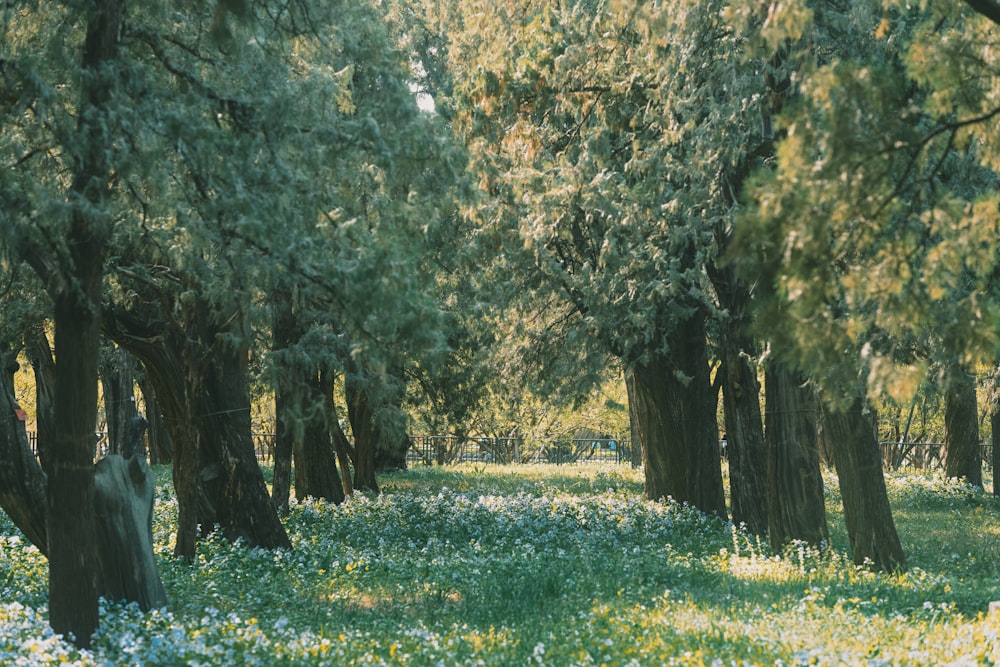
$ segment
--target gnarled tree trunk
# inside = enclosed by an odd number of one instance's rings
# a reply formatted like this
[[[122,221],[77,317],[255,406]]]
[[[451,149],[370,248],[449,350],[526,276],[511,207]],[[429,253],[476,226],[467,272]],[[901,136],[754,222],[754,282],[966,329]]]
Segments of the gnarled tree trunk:
[[[644,455],[646,496],[652,500],[671,496],[675,501],[688,503],[704,512],[724,517],[726,513],[716,419],[711,390],[703,317],[696,315],[672,338],[669,356],[651,353],[649,362],[634,366],[634,392],[637,430]]]
[[[8,352],[0,356],[0,449],[0,506],[29,541],[45,556],[48,552],[46,497],[47,478],[30,447],[24,422],[17,412],[20,408],[15,399],[14,386],[14,377],[17,367],[13,352]]]

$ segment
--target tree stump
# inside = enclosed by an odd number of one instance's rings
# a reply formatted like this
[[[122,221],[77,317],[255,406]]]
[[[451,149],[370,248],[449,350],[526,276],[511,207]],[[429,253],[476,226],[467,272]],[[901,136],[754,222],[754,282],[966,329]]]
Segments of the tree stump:
[[[157,569],[153,550],[152,521],[154,482],[152,474],[144,459],[136,453],[126,459],[120,455],[108,455],[97,462],[95,470],[95,494],[99,557],[98,588],[100,596],[112,601],[136,602],[143,611],[167,605],[167,596]]]

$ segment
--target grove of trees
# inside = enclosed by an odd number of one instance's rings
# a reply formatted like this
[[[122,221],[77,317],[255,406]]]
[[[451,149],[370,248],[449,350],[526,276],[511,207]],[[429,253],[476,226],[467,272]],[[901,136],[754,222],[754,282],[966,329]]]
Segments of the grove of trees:
[[[132,597],[146,608],[164,603],[148,543],[149,472],[135,444],[145,430],[151,459],[171,462],[178,505],[175,557],[192,560],[200,537],[212,531],[263,548],[290,548],[281,520],[292,495],[340,502],[357,489],[377,492],[379,471],[405,466],[408,410],[454,435],[516,433],[524,414],[577,404],[601,385],[623,377],[631,438],[641,454],[647,497],[687,503],[767,538],[776,550],[797,539],[822,548],[829,539],[820,466],[827,459],[836,467],[854,562],[889,571],[907,568],[886,497],[874,406],[905,412],[932,385],[945,397],[946,474],[982,486],[975,376],[995,378],[1000,362],[998,127],[1000,88],[992,42],[1000,10],[991,0],[935,7],[894,2],[602,1],[375,0],[360,2],[298,0],[10,1],[0,6],[0,248],[2,252],[0,505],[50,562],[50,625],[85,647],[98,624],[98,597]],[[275,405],[274,480],[268,488],[253,449],[251,405],[263,394]],[[34,376],[38,456],[33,455],[12,393],[18,359]],[[97,473],[94,431],[101,406],[118,472]],[[719,446],[720,432],[727,436],[728,505]],[[109,530],[137,548],[107,550]],[[993,425],[1000,424],[1000,399],[986,405]]]

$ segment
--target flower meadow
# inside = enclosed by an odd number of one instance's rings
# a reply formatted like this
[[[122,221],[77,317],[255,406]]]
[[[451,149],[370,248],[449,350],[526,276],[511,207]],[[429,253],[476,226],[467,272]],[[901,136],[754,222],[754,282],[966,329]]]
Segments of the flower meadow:
[[[989,601],[1000,600],[1000,504],[986,493],[931,474],[908,473],[887,478],[897,523],[912,569],[904,574],[877,574],[850,562],[834,478],[826,478],[832,547],[822,553],[795,544],[778,554],[732,525],[670,502],[649,502],[642,497],[641,471],[604,466],[459,467],[417,469],[384,477],[381,496],[357,495],[339,507],[309,500],[294,504],[286,521],[294,549],[271,552],[210,538],[201,543],[195,563],[180,563],[171,558],[175,504],[166,469],[159,469],[154,533],[170,607],[144,614],[132,607],[106,603],[92,650],[80,652],[48,629],[46,618],[46,562],[4,517],[0,521],[0,665],[288,665],[979,665],[1000,662],[1000,617],[987,614]]]

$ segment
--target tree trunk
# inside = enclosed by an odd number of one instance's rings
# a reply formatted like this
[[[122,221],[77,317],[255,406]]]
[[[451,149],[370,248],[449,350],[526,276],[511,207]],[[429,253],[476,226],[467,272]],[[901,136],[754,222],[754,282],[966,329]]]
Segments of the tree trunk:
[[[157,569],[153,546],[152,521],[155,485],[152,473],[141,454],[135,453],[126,458],[114,453],[97,462],[95,474],[96,510],[99,542],[100,566],[98,584],[101,596],[108,600],[135,603],[144,611],[167,605],[167,597]]]
[[[30,448],[24,422],[17,412],[20,408],[15,399],[13,375],[18,367],[12,352],[0,356],[0,414],[5,416],[0,422],[0,487],[0,506],[29,541],[45,556],[48,552],[46,505],[46,476]]]
[[[771,362],[766,369],[766,428],[769,517],[768,532],[770,545],[777,552],[790,542],[799,540],[820,548],[830,540],[825,512],[824,491],[819,459],[817,419],[819,408],[814,393],[800,374],[791,371],[776,362]]]
[[[148,378],[148,374],[144,371],[140,374],[139,384],[148,423],[147,439],[148,443],[148,459],[151,464],[173,463],[173,445],[168,428],[164,421],[153,384]]]
[[[45,446],[53,437],[55,376],[55,363],[47,335],[43,326],[39,326],[32,329],[25,341],[25,351],[33,370],[35,382],[36,412],[36,450],[43,469],[47,467],[48,457]]]
[[[199,526],[206,534],[218,524],[228,539],[243,538],[251,545],[268,548],[289,546],[289,541],[272,503],[256,459],[250,421],[248,334],[242,317],[223,318],[228,328],[221,332],[211,322],[212,307],[202,300],[186,305],[180,318],[186,331],[164,327],[164,322],[148,313],[129,313],[109,307],[108,333],[143,362],[167,421],[174,446],[174,484],[178,500],[178,529],[174,555],[190,560],[194,557]]]
[[[735,525],[743,525],[754,535],[766,535],[768,528],[767,483],[767,459],[760,407],[760,389],[755,370],[746,357],[748,340],[739,342],[734,331],[723,335],[722,387],[724,416],[729,465],[732,520]]]
[[[135,399],[134,387],[135,377],[135,360],[133,356],[110,341],[106,341],[102,348],[101,363],[99,369],[108,435],[108,453],[123,454],[131,423],[138,415]]]
[[[726,512],[715,411],[713,406],[703,318],[695,314],[672,340],[669,358],[651,353],[651,362],[633,367],[638,432],[644,454],[646,496],[652,500],[671,496],[676,502],[687,503],[705,512],[725,518]]]
[[[54,297],[56,365],[55,414],[53,441],[46,444],[50,461],[47,487],[50,624],[56,633],[73,636],[74,643],[81,647],[89,646],[91,636],[98,627],[97,550],[94,510],[94,469],[99,339],[100,272],[81,268],[89,262],[100,264],[100,250],[91,249],[98,260],[86,256],[82,247],[76,245],[77,269],[83,293],[60,294]],[[89,246],[86,240],[78,236],[79,242]]]
[[[249,333],[246,329],[236,331],[232,341],[220,341],[217,334],[203,339],[211,342],[201,358],[212,360],[202,368],[204,381],[198,403],[199,411],[195,421],[201,433],[202,463],[202,481],[205,482],[205,471],[218,465],[220,477],[216,508],[218,522],[225,537],[230,540],[243,539],[249,546],[267,548],[289,548],[290,543],[269,496],[265,481],[256,458],[251,426],[249,379]],[[238,326],[246,324],[235,317]]]
[[[53,437],[48,449],[49,620],[54,632],[72,637],[78,647],[88,647],[99,622],[98,612],[96,527],[94,517],[94,440],[98,394],[97,390],[102,284],[106,240],[111,231],[111,220],[105,209],[109,196],[111,129],[115,126],[112,94],[117,78],[115,62],[124,9],[123,0],[97,0],[90,4],[82,55],[81,95],[78,116],[78,152],[70,157],[74,169],[68,198],[72,208],[65,240],[68,255],[58,280],[48,275],[39,275],[47,283],[54,308],[56,371]]]
[[[294,316],[292,291],[280,283],[275,289],[271,297],[272,315],[272,352],[285,355],[277,374],[274,392],[276,427],[274,450],[274,470],[271,495],[272,501],[278,511],[283,514],[288,513],[292,472],[292,460],[296,431],[302,431],[296,425],[302,400],[295,395],[299,379],[296,366],[288,357],[291,353],[288,349],[302,337]]]
[[[634,373],[631,369],[625,368],[623,372],[628,403],[629,421],[629,430],[631,445],[629,449],[629,455],[631,466],[636,469],[641,466],[645,455],[643,449],[639,432],[639,422],[636,407],[638,401],[638,397],[635,386],[635,378]]]
[[[979,444],[978,417],[975,376],[956,366],[950,370],[945,391],[945,412],[946,446],[945,471],[947,477],[963,479],[973,486],[983,487],[981,455]]]
[[[378,487],[375,475],[375,437],[374,416],[371,408],[368,394],[361,380],[349,372],[345,378],[345,396],[347,401],[348,415],[354,437],[354,488],[364,489],[378,493]]]
[[[848,408],[832,408],[824,405],[823,413],[824,429],[832,447],[844,509],[845,520],[854,562],[858,565],[869,565],[880,571],[904,571],[908,566],[896,530],[889,505],[881,463],[881,457],[873,426],[865,412],[863,399],[857,397]]]
[[[345,497],[353,494],[353,484],[350,473],[352,468],[350,463],[352,447],[341,427],[339,417],[333,395],[335,386],[334,374],[331,370],[325,369],[321,372],[320,381],[325,403],[326,420],[330,430],[330,435],[340,467],[342,489]]]
[[[768,528],[767,459],[760,405],[760,387],[756,370],[748,358],[755,355],[757,345],[750,332],[750,288],[736,277],[733,269],[709,263],[706,267],[720,305],[728,316],[719,318],[720,336],[721,380],[730,482],[730,494],[733,524],[745,526],[754,535],[766,535]],[[722,236],[720,246],[724,245],[728,237]]]
[[[332,402],[332,395],[334,387],[331,373],[322,373],[317,377],[309,378],[307,400],[310,409],[306,415],[302,438],[296,442],[295,460],[296,498],[301,499],[308,496],[322,499],[339,504],[345,499],[345,491],[337,469],[337,455],[332,438],[329,407]]]

